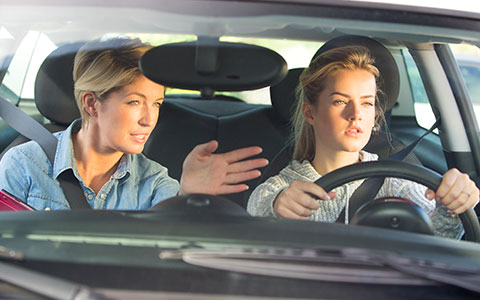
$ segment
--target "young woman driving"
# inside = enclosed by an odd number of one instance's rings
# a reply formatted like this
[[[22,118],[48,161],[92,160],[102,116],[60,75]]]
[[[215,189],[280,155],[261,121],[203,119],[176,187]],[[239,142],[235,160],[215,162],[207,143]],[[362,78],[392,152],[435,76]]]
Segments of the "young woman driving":
[[[167,198],[184,193],[201,193],[220,194],[240,192],[249,187],[239,183],[259,176],[260,172],[256,169],[267,164],[265,159],[243,160],[261,152],[260,147],[249,147],[222,154],[213,154],[219,145],[214,141],[195,147],[185,159],[180,183],[169,177],[166,168],[144,156],[141,152],[158,119],[160,107],[164,98],[165,87],[144,77],[137,66],[142,55],[151,48],[138,40],[122,39],[88,42],[78,52],[75,58],[73,73],[75,85],[75,95],[82,118],[75,121],[64,131],[55,134],[58,139],[58,145],[53,167],[37,142],[29,142],[10,149],[0,163],[0,187],[36,209],[68,209],[69,205],[57,178],[65,169],[72,169],[84,192],[90,207],[97,209],[146,209]]]
[[[377,80],[379,73],[367,48],[356,46],[348,46],[328,50],[314,59],[300,77],[298,101],[294,118],[295,147],[293,161],[278,174],[257,187],[251,195],[248,204],[249,213],[256,216],[271,216],[329,222],[334,222],[347,204],[350,197],[363,180],[351,182],[339,187],[328,193],[313,182],[322,176],[336,169],[359,162],[377,160],[379,156],[362,150],[369,140],[374,128],[379,128],[384,115],[377,96]],[[458,238],[463,231],[458,216],[452,217],[451,212],[459,214],[478,203],[479,191],[475,184],[468,176],[453,168],[444,174],[441,184],[435,192],[413,182],[396,178],[387,178],[377,196],[396,196],[412,200],[421,207],[431,216],[435,234]],[[436,205],[435,199],[443,205]],[[317,197],[319,202],[310,195]]]

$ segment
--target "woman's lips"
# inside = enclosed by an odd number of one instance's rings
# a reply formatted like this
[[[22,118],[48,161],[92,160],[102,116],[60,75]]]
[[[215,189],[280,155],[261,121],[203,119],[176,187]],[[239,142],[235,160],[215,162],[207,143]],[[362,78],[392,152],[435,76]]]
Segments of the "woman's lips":
[[[364,133],[363,132],[360,127],[353,126],[346,130],[345,133],[347,136],[356,137],[360,136]]]
[[[145,143],[147,139],[148,135],[149,134],[131,134],[132,138],[133,137],[136,142],[141,143]]]

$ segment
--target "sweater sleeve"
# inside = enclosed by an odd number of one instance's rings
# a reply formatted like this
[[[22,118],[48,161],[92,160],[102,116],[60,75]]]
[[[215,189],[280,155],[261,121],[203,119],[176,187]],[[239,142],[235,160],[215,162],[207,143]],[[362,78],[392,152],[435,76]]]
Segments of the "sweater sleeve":
[[[251,194],[247,205],[247,209],[248,213],[254,216],[276,217],[273,208],[273,203],[279,193],[288,187],[290,183],[288,179],[280,174],[275,176],[271,177],[263,183],[258,186]]]

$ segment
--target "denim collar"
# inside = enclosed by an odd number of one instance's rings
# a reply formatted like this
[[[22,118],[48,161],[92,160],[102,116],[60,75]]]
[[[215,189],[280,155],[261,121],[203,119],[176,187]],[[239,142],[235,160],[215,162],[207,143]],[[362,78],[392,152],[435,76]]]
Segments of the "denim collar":
[[[73,147],[72,134],[78,132],[81,128],[81,119],[77,119],[71,123],[69,127],[65,131],[54,134],[58,140],[53,169],[53,178],[55,179],[64,171],[71,168],[77,178],[81,178],[79,174],[77,166],[74,157]],[[129,178],[131,171],[131,154],[124,154],[121,159],[117,169],[111,177],[115,179]]]

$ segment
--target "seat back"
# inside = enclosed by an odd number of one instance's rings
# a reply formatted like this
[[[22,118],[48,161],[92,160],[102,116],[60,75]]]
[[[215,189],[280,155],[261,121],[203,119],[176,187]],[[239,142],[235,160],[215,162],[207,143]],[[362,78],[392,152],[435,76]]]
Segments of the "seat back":
[[[168,94],[162,106],[158,123],[143,152],[149,157],[168,167],[170,176],[180,179],[183,160],[195,145],[215,139],[220,144],[217,153],[223,153],[243,147],[257,145],[262,147],[264,151],[260,156],[270,159],[281,149],[288,134],[288,123],[278,118],[277,113],[271,105],[258,105],[235,101],[211,99],[215,91],[243,91],[266,87],[281,80],[287,74],[287,64],[278,53],[263,47],[238,43],[221,42],[200,37],[197,42],[177,43],[156,47],[146,53],[140,61],[140,67],[145,76],[152,80],[170,87],[192,89],[201,91],[202,99],[169,99]],[[247,192],[227,196],[231,199],[245,207]],[[252,180],[246,184],[254,185],[257,180]]]
[[[264,149],[260,156],[271,160],[284,145],[289,134],[287,122],[281,120],[273,107],[269,105],[261,105],[223,100],[181,99],[177,98],[171,99],[167,96],[162,105],[158,122],[148,141],[145,146],[144,155],[160,163],[169,169],[169,175],[176,179],[180,179],[184,159],[195,146],[216,139],[219,143],[218,153],[223,153],[243,147],[254,146],[260,146]],[[245,192],[228,195],[228,198],[246,208],[246,202],[252,189]],[[256,185],[257,179],[245,183],[252,188]]]

